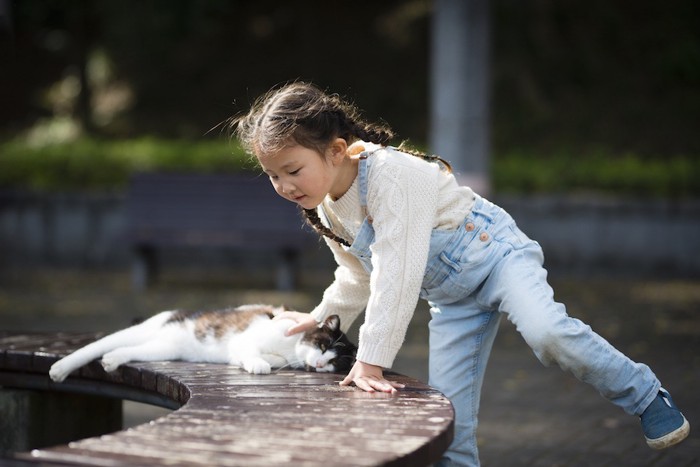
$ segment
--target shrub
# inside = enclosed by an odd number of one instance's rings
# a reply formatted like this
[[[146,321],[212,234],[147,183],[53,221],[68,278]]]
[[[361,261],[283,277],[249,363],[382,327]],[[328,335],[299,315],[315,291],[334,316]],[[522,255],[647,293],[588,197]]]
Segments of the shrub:
[[[494,157],[492,174],[494,191],[504,193],[530,193],[601,192],[628,195],[660,197],[687,197],[700,195],[700,185],[697,181],[700,174],[700,159],[682,155],[662,158],[644,158],[630,153],[619,155],[599,150],[589,154],[576,156],[569,152],[563,151],[545,156],[536,156],[526,152],[511,152]]]
[[[236,142],[223,139],[194,141],[186,140],[168,140],[145,137],[126,140],[107,140],[83,138],[73,142],[35,147],[19,140],[0,143],[0,188],[14,187],[42,191],[120,190],[125,187],[132,173],[143,171],[199,172],[233,172],[245,170],[260,170]],[[559,193],[583,191],[663,197],[687,197],[700,195],[700,158],[685,156],[646,158],[631,153],[619,155],[608,151],[598,150],[579,156],[566,149],[542,155],[526,151],[513,151],[494,155],[492,169],[493,190],[498,193]]]
[[[216,140],[191,141],[148,138],[115,141],[85,138],[72,142],[35,148],[18,141],[5,142],[0,147],[0,187],[21,187],[43,191],[76,190],[118,190],[124,187],[132,173],[142,171],[163,171],[230,172],[253,169],[254,165],[235,142]]]

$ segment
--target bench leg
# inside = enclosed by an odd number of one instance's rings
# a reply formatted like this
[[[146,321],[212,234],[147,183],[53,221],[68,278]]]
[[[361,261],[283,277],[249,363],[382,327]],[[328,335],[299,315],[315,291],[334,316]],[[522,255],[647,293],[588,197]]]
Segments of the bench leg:
[[[83,438],[101,435],[122,429],[122,401],[118,399],[56,392],[4,388],[0,392],[0,458],[17,452],[66,443]]]
[[[132,286],[135,290],[140,291],[144,290],[155,282],[158,273],[157,256],[155,248],[147,246],[141,246],[134,249],[132,268]]]
[[[276,280],[276,286],[279,291],[292,291],[297,287],[298,265],[298,251],[294,250],[284,250],[280,252],[280,260],[278,264]]]

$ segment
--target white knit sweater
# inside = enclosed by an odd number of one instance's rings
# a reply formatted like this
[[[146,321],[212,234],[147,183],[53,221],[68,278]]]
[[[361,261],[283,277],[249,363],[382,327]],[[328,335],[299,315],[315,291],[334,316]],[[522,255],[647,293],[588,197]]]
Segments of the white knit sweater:
[[[332,313],[340,316],[345,332],[361,312],[366,309],[364,324],[360,328],[357,360],[386,368],[390,368],[403,342],[407,328],[416,306],[426,266],[432,229],[455,229],[471,210],[475,197],[471,188],[459,186],[453,175],[441,170],[437,164],[428,162],[418,157],[367,143],[359,143],[368,151],[374,150],[368,176],[367,206],[375,233],[375,241],[371,247],[373,272],[368,275],[357,259],[336,242],[325,238],[338,264],[334,281],[325,291],[321,302],[311,313],[319,321]],[[350,188],[340,199],[334,201],[328,196],[323,203],[323,211],[331,221],[335,233],[352,242],[357,234],[364,219],[359,196],[359,181],[357,177]],[[357,142],[350,150],[357,150]]]

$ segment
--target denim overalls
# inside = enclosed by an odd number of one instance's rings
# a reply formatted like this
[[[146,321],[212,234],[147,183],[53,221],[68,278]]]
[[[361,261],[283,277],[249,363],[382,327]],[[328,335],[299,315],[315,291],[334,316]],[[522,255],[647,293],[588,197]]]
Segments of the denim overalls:
[[[552,290],[546,280],[547,271],[543,267],[543,254],[540,246],[520,231],[511,217],[503,209],[478,196],[472,210],[456,230],[432,230],[430,249],[420,297],[428,301],[431,307],[429,384],[449,398],[456,412],[455,438],[440,465],[479,466],[476,438],[476,427],[481,388],[487,362],[502,313],[508,317],[543,364],[557,363],[562,369],[570,371],[579,379],[592,385],[604,396],[630,414],[638,415],[652,402],[660,387],[658,379],[646,365],[633,362],[580,321],[567,315],[564,305],[554,302]],[[372,220],[367,214],[367,177],[372,158],[369,152],[361,154],[358,170],[360,201],[366,216],[354,241],[347,250],[358,258],[368,273],[372,270],[370,245],[375,241]]]

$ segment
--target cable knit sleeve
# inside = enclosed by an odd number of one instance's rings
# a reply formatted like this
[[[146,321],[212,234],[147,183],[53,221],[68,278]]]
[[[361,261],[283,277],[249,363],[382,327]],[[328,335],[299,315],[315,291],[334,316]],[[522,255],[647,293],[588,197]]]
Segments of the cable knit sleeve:
[[[373,221],[375,240],[371,248],[373,269],[370,278],[370,292],[364,323],[360,329],[358,360],[386,368],[390,367],[403,342],[407,328],[416,306],[427,262],[431,234],[438,204],[439,168],[413,156],[387,151],[377,151],[369,176],[368,209]]]
[[[369,283],[369,276],[360,263],[353,255],[347,252],[337,242],[323,237],[330,248],[338,265],[335,272],[335,280],[325,291],[321,302],[311,313],[314,318],[320,322],[330,315],[335,314],[339,316],[342,330],[346,332],[357,317],[366,307],[370,292]]]

